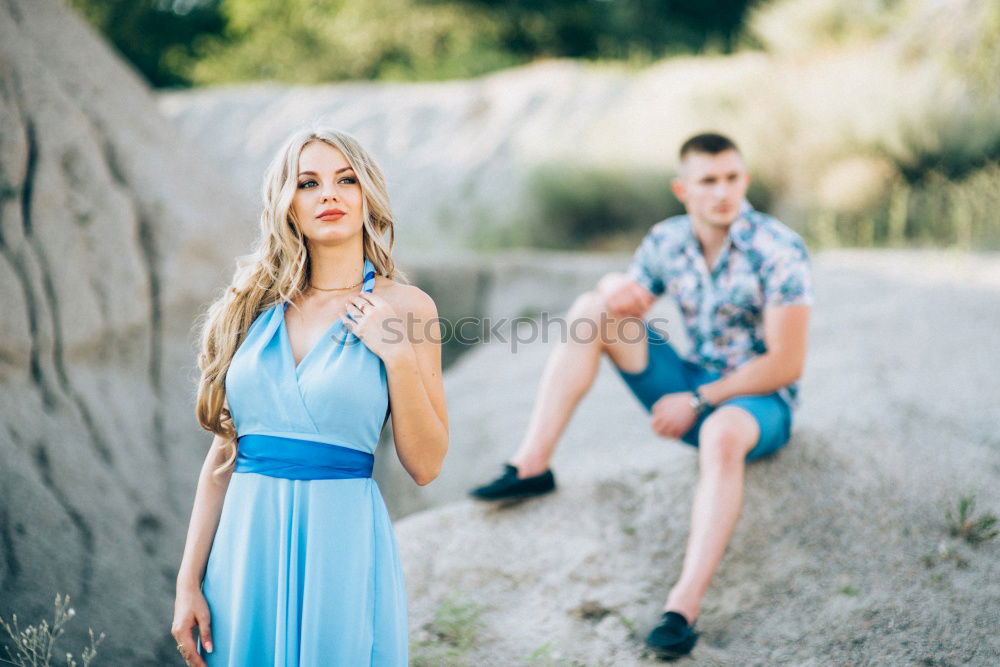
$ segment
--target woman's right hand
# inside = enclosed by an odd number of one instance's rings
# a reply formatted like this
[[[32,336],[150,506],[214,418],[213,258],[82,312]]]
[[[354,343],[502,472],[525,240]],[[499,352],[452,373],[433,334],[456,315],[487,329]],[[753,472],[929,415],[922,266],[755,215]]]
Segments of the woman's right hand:
[[[178,650],[188,665],[192,667],[205,667],[206,663],[198,653],[195,637],[194,627],[198,627],[202,645],[209,654],[213,651],[212,645],[209,608],[206,600],[200,589],[190,588],[178,588],[175,600],[174,618],[172,624],[171,633],[179,646]]]

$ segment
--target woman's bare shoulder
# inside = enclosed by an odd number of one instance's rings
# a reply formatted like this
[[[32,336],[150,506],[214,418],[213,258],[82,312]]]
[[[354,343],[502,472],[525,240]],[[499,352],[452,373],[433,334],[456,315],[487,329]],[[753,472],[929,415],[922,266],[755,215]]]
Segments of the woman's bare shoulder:
[[[416,286],[400,283],[382,276],[377,276],[374,291],[386,299],[395,309],[412,313],[418,316],[424,316],[435,317],[437,312],[436,306],[432,298],[425,292]]]

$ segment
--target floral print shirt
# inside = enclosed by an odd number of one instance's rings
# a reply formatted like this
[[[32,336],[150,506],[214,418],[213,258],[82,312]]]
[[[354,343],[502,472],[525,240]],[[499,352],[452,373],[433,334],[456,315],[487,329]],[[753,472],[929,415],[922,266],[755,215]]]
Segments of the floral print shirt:
[[[808,254],[800,236],[779,221],[745,204],[738,219],[730,226],[728,239],[710,270],[693,231],[691,219],[685,215],[669,218],[653,226],[635,252],[628,274],[658,297],[667,292],[677,301],[692,346],[685,358],[704,368],[724,375],[766,351],[762,314],[766,306],[811,305],[813,300]],[[798,384],[794,383],[777,392],[793,407],[797,405]]]

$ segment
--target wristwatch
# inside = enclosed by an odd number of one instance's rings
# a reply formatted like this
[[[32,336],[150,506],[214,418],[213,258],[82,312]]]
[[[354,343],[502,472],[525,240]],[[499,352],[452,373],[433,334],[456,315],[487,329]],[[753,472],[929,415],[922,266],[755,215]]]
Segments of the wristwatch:
[[[696,388],[692,391],[692,395],[690,399],[690,404],[695,413],[699,415],[715,406],[708,402],[700,392],[698,388]]]

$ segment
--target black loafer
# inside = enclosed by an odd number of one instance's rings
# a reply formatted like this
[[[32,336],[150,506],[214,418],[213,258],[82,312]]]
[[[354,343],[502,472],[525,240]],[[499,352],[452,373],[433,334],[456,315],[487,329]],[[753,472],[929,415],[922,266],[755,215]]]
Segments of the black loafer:
[[[555,490],[554,476],[551,470],[547,470],[542,474],[522,479],[517,476],[517,467],[505,463],[503,474],[495,480],[485,485],[473,489],[469,492],[471,496],[477,499],[490,501],[527,498],[545,494]]]
[[[662,615],[660,623],[650,632],[646,639],[646,644],[659,658],[674,659],[682,657],[690,653],[696,644],[698,635],[682,614],[672,611],[667,611]]]

